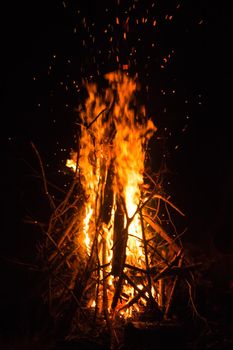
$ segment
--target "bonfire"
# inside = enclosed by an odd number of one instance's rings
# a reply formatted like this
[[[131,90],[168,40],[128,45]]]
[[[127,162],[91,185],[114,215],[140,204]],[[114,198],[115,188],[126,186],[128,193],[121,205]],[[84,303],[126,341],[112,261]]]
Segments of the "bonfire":
[[[96,337],[104,332],[109,335],[112,344],[118,342],[118,330],[130,321],[161,322],[172,318],[171,306],[178,279],[185,270],[188,284],[187,276],[192,273],[193,266],[184,254],[180,235],[177,231],[172,217],[185,215],[170,200],[163,188],[160,174],[151,172],[148,154],[148,145],[151,139],[156,133],[156,127],[153,121],[147,117],[145,106],[138,103],[137,94],[140,88],[137,79],[121,72],[112,72],[105,75],[106,87],[101,89],[94,83],[86,83],[87,98],[79,113],[78,125],[79,131],[77,147],[71,152],[66,164],[70,171],[71,185],[64,197],[57,206],[49,196],[53,207],[53,212],[47,226],[44,243],[40,247],[39,253],[42,261],[48,272],[46,287],[43,295],[58,329],[69,337]],[[45,192],[49,195],[44,174]]]

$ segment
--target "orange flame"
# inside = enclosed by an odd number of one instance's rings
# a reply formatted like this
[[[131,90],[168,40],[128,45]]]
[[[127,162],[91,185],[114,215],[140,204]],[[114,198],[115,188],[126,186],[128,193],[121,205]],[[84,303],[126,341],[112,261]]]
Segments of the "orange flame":
[[[126,263],[141,267],[145,266],[142,244],[142,231],[138,209],[141,199],[141,188],[143,181],[146,145],[156,129],[151,119],[146,119],[145,106],[137,107],[136,94],[138,87],[136,80],[120,72],[110,72],[105,77],[109,84],[102,96],[98,91],[96,84],[86,84],[88,95],[84,108],[80,115],[82,121],[78,165],[80,180],[85,193],[85,198],[83,202],[83,223],[82,232],[77,239],[82,239],[85,246],[87,255],[91,254],[92,245],[96,236],[99,244],[99,260],[102,265],[109,264],[107,272],[111,272],[113,239],[114,221],[116,210],[116,198],[121,198],[124,209],[124,224],[126,228],[127,220],[131,219],[128,231],[126,254]],[[109,209],[107,222],[102,217],[105,193],[109,190],[113,194],[112,205]],[[77,154],[73,152],[72,159],[67,160],[66,166],[76,171]],[[108,279],[108,296],[110,300],[112,279],[111,275]],[[112,178],[109,189],[107,179],[111,170]],[[134,288],[127,286],[128,290]]]

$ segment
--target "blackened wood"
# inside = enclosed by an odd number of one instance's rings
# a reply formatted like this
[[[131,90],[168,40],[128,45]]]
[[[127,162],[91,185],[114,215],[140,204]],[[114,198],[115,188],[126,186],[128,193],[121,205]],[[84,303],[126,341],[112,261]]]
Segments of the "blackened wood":
[[[123,275],[120,275],[118,281],[117,279],[115,290],[115,294],[114,294],[111,306],[112,309],[114,310],[116,307],[121,293],[124,280]]]
[[[127,232],[124,228],[124,213],[123,211],[119,200],[117,200],[116,207],[114,222],[113,248],[112,269],[111,273],[115,276],[119,276],[120,275],[122,271],[122,267],[125,261],[126,255]]]
[[[114,198],[113,191],[113,180],[114,174],[112,162],[111,163],[108,170],[106,182],[105,187],[104,194],[101,217],[102,218],[102,222],[108,225],[110,221],[111,217],[111,213],[113,204],[113,196]]]

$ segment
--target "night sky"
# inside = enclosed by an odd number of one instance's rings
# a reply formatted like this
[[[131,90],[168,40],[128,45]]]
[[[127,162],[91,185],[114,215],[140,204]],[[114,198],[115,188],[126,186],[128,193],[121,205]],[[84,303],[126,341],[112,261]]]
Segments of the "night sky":
[[[8,259],[21,259],[27,262],[33,261],[36,251],[35,246],[39,233],[33,226],[24,224],[25,218],[46,219],[49,215],[49,208],[40,192],[41,186],[32,169],[39,171],[38,162],[32,149],[31,142],[36,145],[44,162],[49,179],[64,187],[65,162],[74,143],[75,123],[77,116],[76,108],[82,99],[82,79],[101,81],[104,74],[128,64],[130,74],[138,73],[142,88],[143,102],[158,128],[157,135],[167,140],[164,150],[156,137],[151,146],[152,167],[156,168],[161,160],[161,153],[165,150],[170,184],[166,184],[166,191],[172,194],[173,201],[186,215],[186,224],[188,228],[188,239],[205,251],[213,243],[217,249],[225,254],[232,253],[232,215],[233,177],[231,145],[232,93],[232,13],[228,2],[194,1],[155,1],[151,0],[125,1],[84,1],[59,0],[55,1],[5,1],[0,10],[1,44],[1,182],[2,194],[1,245],[0,252],[4,277],[8,282],[9,272],[19,271]],[[1,292],[4,298],[9,298],[9,291],[16,286],[10,280]],[[16,272],[15,277],[18,287],[22,276]]]

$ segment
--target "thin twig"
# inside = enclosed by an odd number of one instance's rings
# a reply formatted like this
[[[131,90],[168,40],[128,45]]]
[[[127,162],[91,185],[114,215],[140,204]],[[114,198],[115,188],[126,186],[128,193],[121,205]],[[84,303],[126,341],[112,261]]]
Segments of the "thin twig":
[[[105,112],[108,108],[107,107],[105,108],[100,112],[99,113],[90,123],[86,128],[89,129],[93,124],[101,115],[101,114]]]
[[[174,241],[160,225],[155,221],[154,221],[148,216],[144,214],[143,216],[145,220],[155,231],[158,234],[166,241],[170,244],[173,250],[177,253],[180,251],[180,248]]]
[[[42,161],[42,160],[38,151],[36,147],[32,141],[31,144],[31,145],[36,154],[37,157],[39,162],[42,174],[42,179],[44,187],[45,194],[46,194],[49,200],[51,206],[55,211],[56,207],[56,206],[53,199],[50,194],[48,190],[46,177],[45,174],[44,167]]]

